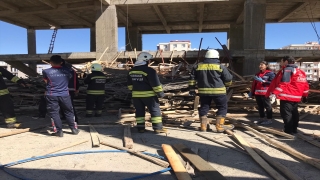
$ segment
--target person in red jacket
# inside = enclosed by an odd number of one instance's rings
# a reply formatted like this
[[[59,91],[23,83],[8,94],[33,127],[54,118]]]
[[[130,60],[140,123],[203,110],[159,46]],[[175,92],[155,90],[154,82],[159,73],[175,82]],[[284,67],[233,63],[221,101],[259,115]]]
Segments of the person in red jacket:
[[[309,89],[309,85],[306,78],[305,72],[301,70],[294,64],[296,60],[292,57],[286,56],[282,59],[283,69],[277,74],[279,74],[276,78],[272,83],[267,92],[266,95],[268,97],[276,96],[280,101],[280,113],[282,118],[284,122],[284,127],[283,132],[290,134],[297,133],[297,129],[299,121],[298,103],[301,101],[303,102],[307,102],[307,98]]]
[[[255,96],[256,101],[258,106],[258,109],[260,117],[258,123],[259,124],[265,125],[272,124],[272,113],[273,115],[271,103],[269,98],[265,96],[267,92],[268,88],[275,76],[275,73],[270,70],[266,61],[262,61],[259,66],[260,71],[257,73],[252,84],[251,92],[249,96]],[[267,119],[265,119],[265,109],[266,111]]]

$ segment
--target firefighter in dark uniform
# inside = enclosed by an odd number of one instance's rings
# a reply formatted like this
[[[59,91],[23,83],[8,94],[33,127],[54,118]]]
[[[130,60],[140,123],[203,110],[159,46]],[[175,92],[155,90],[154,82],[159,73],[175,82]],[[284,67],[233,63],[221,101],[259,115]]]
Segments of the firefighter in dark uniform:
[[[0,111],[3,115],[5,119],[5,123],[6,123],[8,128],[17,128],[21,125],[17,123],[16,122],[16,117],[14,111],[14,105],[4,80],[3,77],[4,77],[11,81],[15,83],[17,83],[24,87],[26,86],[25,82],[21,79],[11,73],[5,69],[1,67],[0,68]]]
[[[91,69],[92,73],[87,76],[84,81],[85,84],[88,84],[86,102],[86,117],[92,117],[93,115],[94,107],[95,105],[95,117],[100,117],[102,113],[102,109],[105,97],[105,86],[107,79],[105,75],[103,74],[101,65],[96,63],[92,63]]]
[[[218,110],[216,114],[216,126],[217,132],[222,132],[227,129],[232,129],[235,127],[232,125],[225,125],[225,119],[227,112],[227,95],[226,97],[227,88],[226,87],[230,86],[232,82],[232,76],[226,68],[226,67],[220,64],[219,57],[219,52],[215,50],[208,50],[206,54],[203,62],[196,65],[193,69],[190,76],[189,85],[190,95],[195,96],[196,94],[195,89],[197,84],[198,89],[198,93],[200,97],[200,101],[201,107],[199,108],[200,126],[200,131],[206,131],[208,123],[207,114],[210,108],[212,100],[214,101]]]
[[[137,60],[135,63],[133,68],[129,71],[129,73],[127,77],[127,81],[128,89],[132,91],[133,104],[136,110],[136,119],[138,131],[141,133],[145,132],[145,107],[146,105],[151,115],[151,120],[153,129],[155,133],[166,133],[167,131],[164,127],[163,129],[162,119],[158,97],[164,97],[164,93],[156,71],[148,66],[149,59],[152,59],[152,55],[146,52],[142,52],[137,56]]]

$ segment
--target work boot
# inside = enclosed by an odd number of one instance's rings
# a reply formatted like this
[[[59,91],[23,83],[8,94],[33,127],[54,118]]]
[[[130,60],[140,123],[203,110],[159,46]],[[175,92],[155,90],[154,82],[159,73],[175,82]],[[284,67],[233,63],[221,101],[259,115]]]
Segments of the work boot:
[[[8,125],[7,123],[7,128],[18,128],[22,125],[19,123],[9,123]]]
[[[63,137],[63,131],[61,130],[62,131],[58,131],[53,134],[55,136],[59,137]]]
[[[73,129],[71,129],[72,133],[72,134],[76,135],[79,134],[80,130],[78,129],[71,128]]]
[[[225,117],[220,117],[222,116],[216,118],[216,128],[217,132],[224,132],[226,130],[230,130],[234,129],[234,125],[230,124],[231,125],[225,125]]]
[[[163,133],[167,133],[167,129],[165,128],[161,128],[163,129],[157,129],[153,131],[157,134]]]
[[[207,116],[201,116],[200,119],[200,131],[205,132],[207,131],[207,127],[208,121]]]

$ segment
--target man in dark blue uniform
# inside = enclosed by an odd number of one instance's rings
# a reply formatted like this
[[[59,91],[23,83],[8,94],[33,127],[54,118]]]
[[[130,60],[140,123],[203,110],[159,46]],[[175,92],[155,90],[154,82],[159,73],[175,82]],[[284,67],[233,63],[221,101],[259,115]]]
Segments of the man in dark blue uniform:
[[[78,134],[79,132],[75,119],[72,105],[69,93],[68,87],[69,81],[72,76],[69,68],[62,66],[63,60],[60,56],[54,54],[50,59],[51,68],[43,70],[42,74],[45,82],[47,83],[46,90],[46,94],[47,110],[51,118],[52,123],[55,134],[60,137],[63,137],[62,124],[59,113],[60,108],[62,108],[68,124],[73,134]]]
[[[134,106],[136,110],[136,119],[138,131],[142,134],[145,130],[145,107],[146,105],[151,115],[151,120],[153,129],[155,133],[166,133],[167,129],[163,128],[162,119],[158,97],[162,98],[164,95],[163,89],[157,74],[155,70],[147,66],[150,59],[152,59],[152,54],[145,52],[141,52],[138,56],[133,68],[130,71],[127,77],[127,83],[128,87],[132,92],[132,97]]]

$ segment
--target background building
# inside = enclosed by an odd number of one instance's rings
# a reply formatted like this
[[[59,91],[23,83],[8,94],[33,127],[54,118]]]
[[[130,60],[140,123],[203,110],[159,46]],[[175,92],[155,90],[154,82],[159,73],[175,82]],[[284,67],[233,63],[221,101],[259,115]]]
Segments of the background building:
[[[11,67],[12,66],[8,64],[3,61],[0,61],[0,67],[1,67],[8,70],[10,72],[16,76],[20,77],[21,78],[25,78],[27,77],[26,74],[22,73],[22,72],[15,68]]]
[[[318,42],[307,42],[304,44],[293,44],[286,46],[285,46],[279,49],[283,49],[298,50],[319,50],[320,48],[320,46]]]
[[[177,51],[186,51],[191,50],[191,42],[188,40],[174,40],[176,41],[171,41],[168,43],[159,43],[157,46],[157,50],[170,51],[176,50]]]

